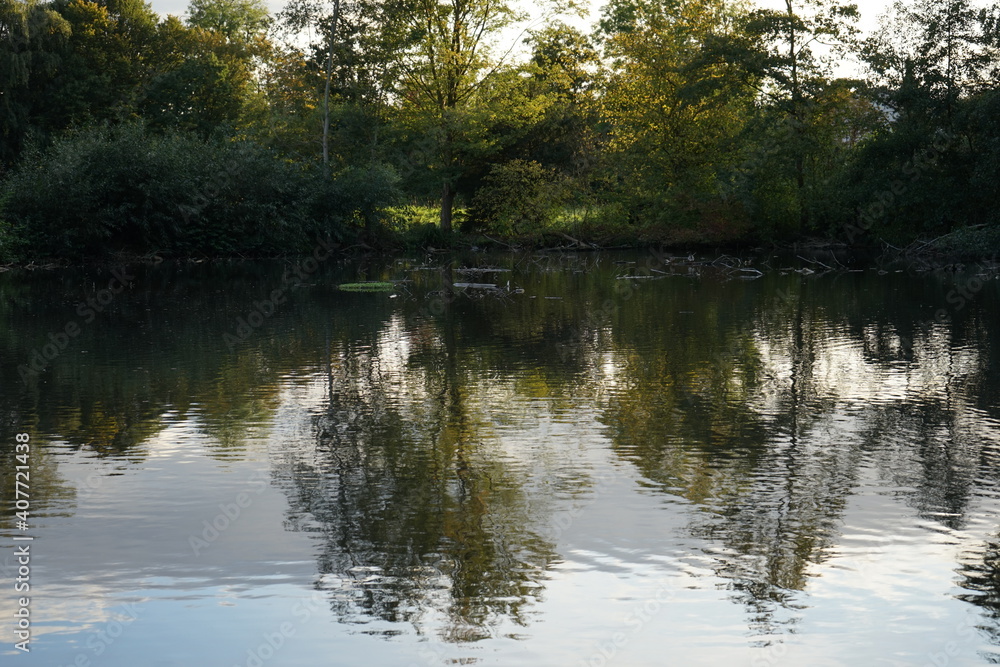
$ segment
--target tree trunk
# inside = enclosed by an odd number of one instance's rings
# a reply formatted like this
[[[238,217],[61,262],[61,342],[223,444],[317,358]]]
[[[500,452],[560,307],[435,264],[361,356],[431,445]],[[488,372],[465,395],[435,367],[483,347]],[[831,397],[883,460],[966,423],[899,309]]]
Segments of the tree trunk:
[[[335,39],[340,10],[340,0],[334,0],[334,7],[329,36],[328,35],[329,45],[328,59],[326,67],[325,85],[323,103],[323,124],[322,147],[322,155],[324,174],[328,177],[330,172],[329,167],[329,145],[330,123],[330,100]]]
[[[795,161],[796,176],[799,205],[799,232],[801,233],[805,231],[809,223],[809,214],[806,199],[806,182],[804,164],[804,160],[802,156],[801,149],[798,149]]]
[[[798,73],[798,66],[797,35],[795,27],[796,16],[794,10],[792,0],[785,0],[789,25],[789,58],[791,70],[791,114],[795,122],[794,166],[796,175],[797,195],[799,207],[799,232],[802,233],[808,225],[808,211],[805,199],[805,177],[804,160],[802,144],[803,137],[802,98]]]
[[[452,230],[452,217],[455,193],[450,182],[446,179],[443,184],[441,200],[440,219],[440,227],[443,232],[450,233]]]

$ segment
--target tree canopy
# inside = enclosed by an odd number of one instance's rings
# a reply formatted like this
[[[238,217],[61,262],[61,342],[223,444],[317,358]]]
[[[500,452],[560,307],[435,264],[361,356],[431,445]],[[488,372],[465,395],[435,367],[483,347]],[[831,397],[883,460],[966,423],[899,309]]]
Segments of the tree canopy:
[[[273,17],[261,0],[191,0],[185,17],[159,16],[144,0],[0,0],[0,239],[40,239],[23,188],[63,160],[144,142],[169,165],[174,151],[194,151],[201,144],[257,147],[240,154],[258,165],[268,154],[276,169],[255,171],[259,178],[303,179],[295,187],[310,192],[311,229],[372,242],[429,218],[418,212],[434,207],[438,242],[446,242],[456,222],[473,234],[713,243],[792,239],[810,235],[896,243],[996,222],[1000,160],[997,118],[1000,78],[1000,10],[965,0],[897,2],[867,36],[858,30],[859,6],[840,0],[785,0],[784,7],[764,8],[748,0],[609,0],[590,29],[571,19],[572,3],[546,4],[544,19],[532,22],[511,3],[489,0],[295,0]],[[839,64],[852,59],[859,64],[850,79]],[[111,190],[88,195],[114,205]],[[275,191],[262,181],[255,191]]]

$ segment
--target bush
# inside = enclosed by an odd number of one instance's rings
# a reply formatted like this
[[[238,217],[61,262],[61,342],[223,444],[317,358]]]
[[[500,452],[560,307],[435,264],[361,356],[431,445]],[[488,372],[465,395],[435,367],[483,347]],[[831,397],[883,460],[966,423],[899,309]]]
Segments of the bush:
[[[454,236],[443,231],[437,223],[418,223],[412,225],[402,233],[400,237],[404,247],[411,250],[424,249],[431,247],[438,248],[450,247],[454,242]]]
[[[77,259],[104,256],[117,252],[142,253],[156,251],[181,255],[287,254],[308,249],[317,235],[339,239],[349,234],[351,221],[374,219],[393,194],[393,175],[385,170],[366,170],[362,189],[356,173],[343,184],[322,177],[319,168],[278,159],[270,151],[254,143],[220,140],[204,141],[190,134],[151,135],[139,124],[112,129],[95,128],[58,140],[46,152],[30,152],[4,184],[0,198],[7,198],[3,213],[24,255]]]
[[[2,215],[4,208],[4,198],[2,193],[0,193],[0,262],[5,262],[17,258],[19,254],[19,245],[16,238],[11,231],[11,225],[5,221]]]
[[[337,174],[335,179],[336,187],[342,199],[341,208],[354,212],[353,222],[364,229],[370,241],[378,229],[384,228],[390,216],[387,206],[401,197],[398,187],[399,177],[391,166],[375,164],[364,167],[349,167]]]
[[[494,166],[473,198],[467,217],[462,226],[464,231],[496,233],[502,235],[517,234],[544,227],[551,223],[569,198],[569,189],[564,178],[560,177],[555,170],[545,168],[535,161],[514,160]]]

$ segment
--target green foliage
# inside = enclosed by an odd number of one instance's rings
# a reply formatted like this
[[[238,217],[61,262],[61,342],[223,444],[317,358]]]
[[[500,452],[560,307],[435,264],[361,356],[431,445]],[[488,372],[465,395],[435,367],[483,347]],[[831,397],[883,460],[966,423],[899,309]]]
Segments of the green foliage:
[[[467,231],[565,242],[561,234],[626,242],[734,241],[751,235],[777,241],[815,232],[845,238],[845,229],[869,229],[872,241],[950,234],[973,224],[1000,225],[1000,91],[1000,13],[965,0],[920,0],[895,5],[879,32],[856,44],[857,7],[838,0],[788,0],[780,10],[724,0],[610,0],[592,35],[553,19],[525,33],[526,55],[501,42],[520,16],[509,3],[483,0],[290,0],[278,18],[283,28],[315,41],[303,48],[269,42],[270,19],[261,0],[191,0],[188,19],[160,18],[144,0],[0,0],[0,174],[3,196],[0,252],[85,258],[117,251],[215,255],[295,251],[316,235],[361,239],[373,246],[443,247],[453,243],[452,218]],[[867,82],[833,78],[833,58],[853,50],[868,65]],[[399,207],[401,201],[439,203],[436,232],[427,208]]]
[[[60,63],[58,53],[71,33],[68,22],[47,6],[33,0],[0,0],[0,92],[0,170],[15,161],[32,129],[34,91],[55,74]]]
[[[978,96],[967,103],[959,120],[966,136],[974,137],[970,143],[970,178],[968,192],[973,201],[974,209],[969,211],[969,221],[986,223],[1000,227],[1000,208],[997,204],[1000,199],[1000,88]]]
[[[409,250],[422,250],[432,248],[440,249],[450,247],[456,242],[453,233],[443,231],[436,222],[418,222],[407,227],[398,235],[403,246]]]
[[[996,86],[1000,49],[990,41],[990,14],[973,10],[965,0],[951,0],[943,3],[920,1],[908,5],[897,4],[892,15],[866,43],[862,53],[871,70],[874,97],[893,118],[882,130],[874,133],[854,151],[834,179],[843,193],[842,219],[869,231],[871,236],[905,244],[916,236],[934,237],[953,233],[971,224],[1000,224],[996,203],[1000,198],[1000,90]]]
[[[532,161],[514,160],[493,167],[485,181],[472,200],[468,218],[463,226],[464,230],[510,235],[546,227],[568,201],[570,193],[565,180],[554,171]]]
[[[1000,198],[1000,123],[996,120],[1000,109],[1000,91],[993,91],[957,102],[950,124],[938,123],[930,124],[915,116],[904,116],[893,123],[892,130],[874,135],[853,153],[847,167],[835,179],[847,205],[842,218],[869,229],[874,238],[884,238],[895,243],[905,243],[917,236],[935,237],[974,224],[1000,224],[996,203]]]
[[[489,88],[500,68],[492,53],[492,39],[519,18],[510,4],[491,0],[399,0],[393,5],[398,9],[391,18],[402,23],[412,37],[408,46],[403,74],[397,91],[402,100],[402,109],[411,125],[421,134],[433,139],[431,166],[436,173],[441,193],[441,226],[446,233],[452,230],[452,211],[457,193],[456,183],[466,174],[469,154],[488,155],[491,137],[482,121],[493,110],[486,100],[499,101],[497,97],[489,98]]]
[[[37,123],[48,133],[57,132],[68,127],[107,121],[117,121],[131,117],[154,64],[145,58],[136,56],[151,51],[156,41],[158,17],[149,4],[138,0],[98,3],[87,0],[57,0],[50,5],[69,23],[69,38],[54,48],[59,58],[59,68],[43,84],[32,101]]]
[[[12,232],[11,226],[6,220],[4,216],[4,212],[9,195],[9,193],[0,188],[0,261],[5,261],[16,256],[17,248],[21,245],[19,241]]]
[[[494,161],[499,162],[519,159],[538,162],[580,179],[586,178],[592,171],[597,150],[595,87],[594,75],[599,65],[599,57],[590,37],[558,21],[539,30],[531,32],[526,42],[531,46],[530,60],[523,67],[510,69],[499,86],[496,80],[491,89],[497,92],[496,101],[489,104],[491,109],[507,109],[506,114],[496,113],[496,122],[491,124],[490,135],[504,137],[496,143],[498,154]]]
[[[363,177],[369,182],[363,191],[357,187],[360,177],[344,184],[323,180],[317,170],[279,160],[267,150],[249,142],[203,141],[189,134],[149,135],[141,126],[131,125],[113,129],[95,129],[59,140],[49,150],[32,154],[3,186],[7,201],[3,212],[21,243],[21,254],[75,258],[102,256],[121,251],[143,253],[153,250],[183,255],[280,254],[308,249],[316,236],[341,237],[353,233],[349,225],[359,216],[376,216],[384,203],[378,198],[391,192],[392,178],[388,172],[369,172]]]
[[[108,123],[130,122],[140,116],[149,120],[152,127],[199,131],[204,136],[216,131],[242,129],[259,110],[258,69],[270,48],[260,31],[267,12],[257,5],[255,15],[231,19],[213,18],[227,2],[249,3],[245,10],[253,14],[250,0],[199,0],[194,9],[198,26],[188,27],[172,16],[161,21],[148,4],[139,0],[102,1],[80,0],[0,0],[0,34],[9,33],[9,39],[0,39],[0,136],[0,166],[14,163],[29,136],[46,142],[68,129]],[[221,30],[234,30],[241,25],[239,38]]]
[[[246,42],[251,40],[254,36],[266,30],[270,24],[269,12],[263,0],[191,0],[188,6],[188,25],[225,35],[229,40]]]
[[[576,99],[586,94],[592,83],[592,70],[599,62],[598,54],[591,39],[577,29],[557,21],[530,33],[526,43],[532,46],[532,50],[528,70],[536,81],[541,85],[557,92],[568,99]]]
[[[349,167],[335,175],[335,184],[343,200],[347,202],[356,219],[364,229],[367,235],[371,238],[386,219],[388,206],[399,201],[401,195],[398,188],[399,178],[394,168],[387,165],[378,164],[365,167]]]
[[[946,116],[961,99],[993,87],[1000,78],[1000,45],[991,38],[991,22],[994,17],[985,10],[978,10],[967,0],[917,0],[896,3],[891,14],[884,18],[879,29],[863,43],[860,53],[871,72],[873,81],[882,101],[902,113],[938,117]]]
[[[1000,225],[994,220],[992,224],[971,226],[958,229],[933,241],[928,250],[959,258],[976,260],[988,257],[995,261],[1000,250]]]
[[[763,77],[769,99],[769,107],[785,116],[785,132],[778,147],[791,167],[798,218],[798,233],[805,233],[815,226],[813,198],[825,177],[824,172],[814,167],[828,159],[828,152],[843,138],[829,132],[831,118],[818,111],[821,102],[837,90],[839,83],[832,81],[833,59],[817,52],[816,47],[821,44],[831,47],[836,56],[849,52],[858,34],[856,24],[860,16],[856,5],[843,3],[838,0],[786,0],[785,10],[761,9],[751,11],[744,26],[752,42],[758,44],[759,54],[748,61],[748,65]],[[834,125],[841,124],[838,112],[833,114]],[[781,192],[788,189],[776,184]]]
[[[154,77],[143,100],[142,109],[151,127],[162,129],[175,129],[197,133],[204,137],[210,136],[216,129],[235,122],[239,119],[242,109],[242,101],[239,94],[240,83],[232,80],[229,68],[214,54],[210,53],[203,56],[186,60],[177,68]]]
[[[600,115],[608,127],[604,155],[605,179],[614,198],[629,207],[636,223],[673,224],[717,197],[717,178],[735,156],[734,146],[752,110],[756,94],[753,79],[724,59],[707,55],[701,46],[728,32],[733,18],[723,1],[701,0],[660,5],[630,0],[617,0],[606,8],[602,29],[605,34],[605,48],[613,63],[604,75]]]

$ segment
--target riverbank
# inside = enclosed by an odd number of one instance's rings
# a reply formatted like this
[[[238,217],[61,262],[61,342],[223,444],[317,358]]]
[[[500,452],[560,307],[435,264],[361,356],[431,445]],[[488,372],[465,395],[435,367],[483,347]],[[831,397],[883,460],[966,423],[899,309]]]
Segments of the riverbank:
[[[746,223],[716,220],[710,225],[654,224],[631,224],[615,216],[568,211],[545,228],[503,235],[461,231],[463,215],[458,215],[458,230],[444,233],[435,221],[436,211],[433,207],[410,206],[390,209],[378,225],[337,230],[338,236],[299,241],[282,252],[276,249],[265,252],[249,249],[214,253],[187,253],[162,249],[113,248],[114,239],[108,240],[109,250],[95,249],[90,255],[71,258],[32,253],[24,246],[2,258],[0,272],[17,267],[32,270],[91,264],[156,264],[167,259],[193,262],[266,259],[307,256],[317,242],[339,257],[421,252],[429,254],[466,251],[556,251],[580,252],[656,248],[679,254],[737,254],[771,252],[790,255],[828,253],[835,264],[850,265],[856,260],[878,257],[885,261],[899,260],[928,265],[945,265],[960,262],[996,262],[1000,241],[1000,228],[984,225],[965,227],[935,238],[915,238],[907,243],[891,243],[873,234],[764,235],[751,229]]]

